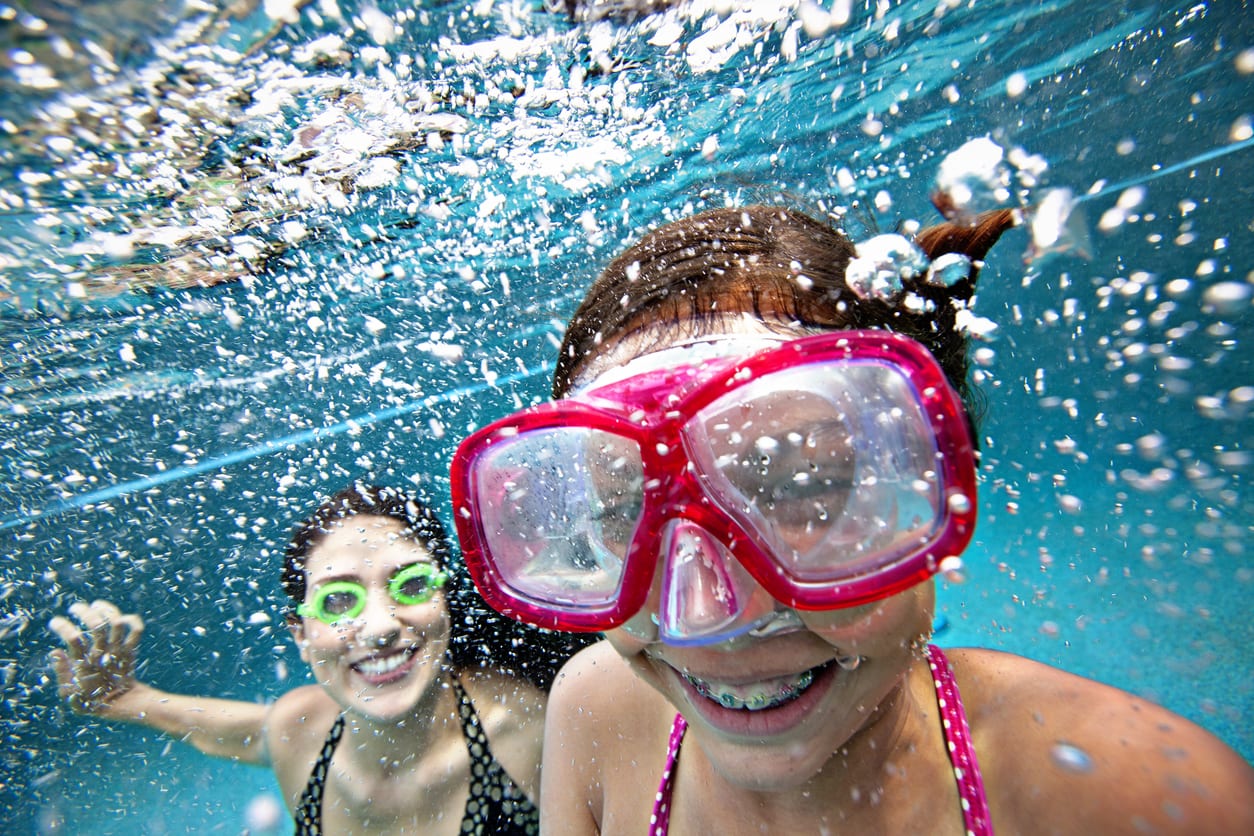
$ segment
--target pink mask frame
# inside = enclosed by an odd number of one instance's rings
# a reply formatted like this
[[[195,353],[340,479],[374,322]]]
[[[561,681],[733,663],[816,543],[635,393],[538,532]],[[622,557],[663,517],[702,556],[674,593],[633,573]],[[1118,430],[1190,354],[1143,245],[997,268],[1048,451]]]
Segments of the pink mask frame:
[[[680,518],[694,522],[715,536],[759,585],[781,604],[801,610],[829,610],[862,605],[890,597],[935,575],[942,559],[961,554],[972,538],[976,515],[976,464],[965,408],[932,355],[915,340],[883,330],[830,332],[797,339],[747,357],[726,357],[644,373],[558,401],[525,409],[477,430],[459,445],[450,468],[455,525],[467,567],[483,598],[500,613],[538,627],[568,632],[594,632],[617,628],[642,609],[650,598],[667,522]],[[913,386],[914,396],[931,425],[936,447],[936,471],[943,494],[932,535],[884,564],[834,582],[807,583],[787,575],[761,536],[722,510],[703,487],[681,439],[681,428],[706,405],[760,376],[803,365],[852,361],[881,363],[900,370]],[[634,441],[640,448],[645,483],[639,521],[627,549],[617,593],[608,601],[587,605],[573,600],[563,607],[519,595],[493,558],[477,504],[479,460],[496,445],[530,432],[566,427],[600,430]]]

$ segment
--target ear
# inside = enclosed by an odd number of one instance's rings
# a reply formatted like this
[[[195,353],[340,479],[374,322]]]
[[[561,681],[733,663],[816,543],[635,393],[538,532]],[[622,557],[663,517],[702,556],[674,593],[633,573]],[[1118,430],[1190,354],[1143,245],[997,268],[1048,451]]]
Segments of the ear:
[[[307,642],[304,627],[304,620],[298,616],[294,615],[289,615],[287,619],[287,628],[299,652],[300,658],[308,664],[310,661],[308,657]]]

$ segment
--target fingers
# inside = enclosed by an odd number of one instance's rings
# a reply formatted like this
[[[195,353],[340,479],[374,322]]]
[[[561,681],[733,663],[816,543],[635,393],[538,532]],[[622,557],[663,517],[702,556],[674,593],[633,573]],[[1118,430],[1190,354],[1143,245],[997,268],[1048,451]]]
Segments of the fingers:
[[[142,618],[135,614],[123,614],[117,606],[108,601],[96,600],[89,605],[83,602],[76,602],[68,608],[69,613],[81,624],[81,628],[68,619],[60,616],[51,619],[48,626],[62,641],[71,657],[83,657],[94,649],[102,651],[109,649],[132,651],[136,648],[144,630]]]
[[[90,629],[96,624],[100,623],[100,616],[93,612],[92,606],[88,603],[79,601],[72,604],[68,607],[68,612],[72,616],[85,628]]]
[[[68,695],[67,691],[72,685],[71,660],[64,650],[53,650],[49,655],[59,687],[59,692],[63,699]]]
[[[57,635],[66,646],[66,651],[73,657],[80,658],[87,650],[89,642],[81,630],[69,620],[61,616],[55,616],[48,622],[49,629]]]
[[[118,628],[123,634],[120,644],[126,651],[134,651],[140,642],[144,629],[144,622],[137,614],[124,614],[118,620]]]

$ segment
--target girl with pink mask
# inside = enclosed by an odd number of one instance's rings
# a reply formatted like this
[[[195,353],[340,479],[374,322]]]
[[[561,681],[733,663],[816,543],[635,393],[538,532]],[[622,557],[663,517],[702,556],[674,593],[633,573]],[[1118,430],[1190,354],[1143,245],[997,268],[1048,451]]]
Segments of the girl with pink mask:
[[[1222,742],[1183,718],[1121,691],[1013,655],[978,649],[941,650],[930,643],[936,573],[960,558],[972,535],[977,504],[973,393],[967,382],[967,326],[980,260],[1016,216],[1002,210],[905,235],[879,235],[856,244],[827,224],[775,205],[713,210],[660,227],[620,254],[598,278],[570,322],[556,367],[552,401],[485,426],[462,443],[453,466],[454,518],[471,573],[485,598],[504,614],[540,627],[605,635],[566,664],[552,692],[546,732],[542,824],[546,834],[847,833],[1254,833],[1254,770]]]

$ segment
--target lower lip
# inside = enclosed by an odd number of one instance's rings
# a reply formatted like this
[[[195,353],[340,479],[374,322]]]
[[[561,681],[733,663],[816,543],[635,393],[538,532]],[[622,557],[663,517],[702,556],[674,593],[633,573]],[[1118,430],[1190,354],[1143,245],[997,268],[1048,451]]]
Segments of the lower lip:
[[[418,651],[414,649],[408,653],[408,658],[398,667],[385,673],[377,674],[368,674],[354,666],[352,669],[359,677],[372,686],[379,687],[394,683],[406,677],[417,663]]]
[[[745,709],[731,709],[701,695],[692,684],[676,671],[675,676],[689,696],[689,701],[707,724],[719,731],[734,736],[759,738],[784,734],[796,728],[813,710],[833,686],[840,668],[835,663],[831,663],[816,675],[812,684],[797,698],[775,707],[752,711]]]

